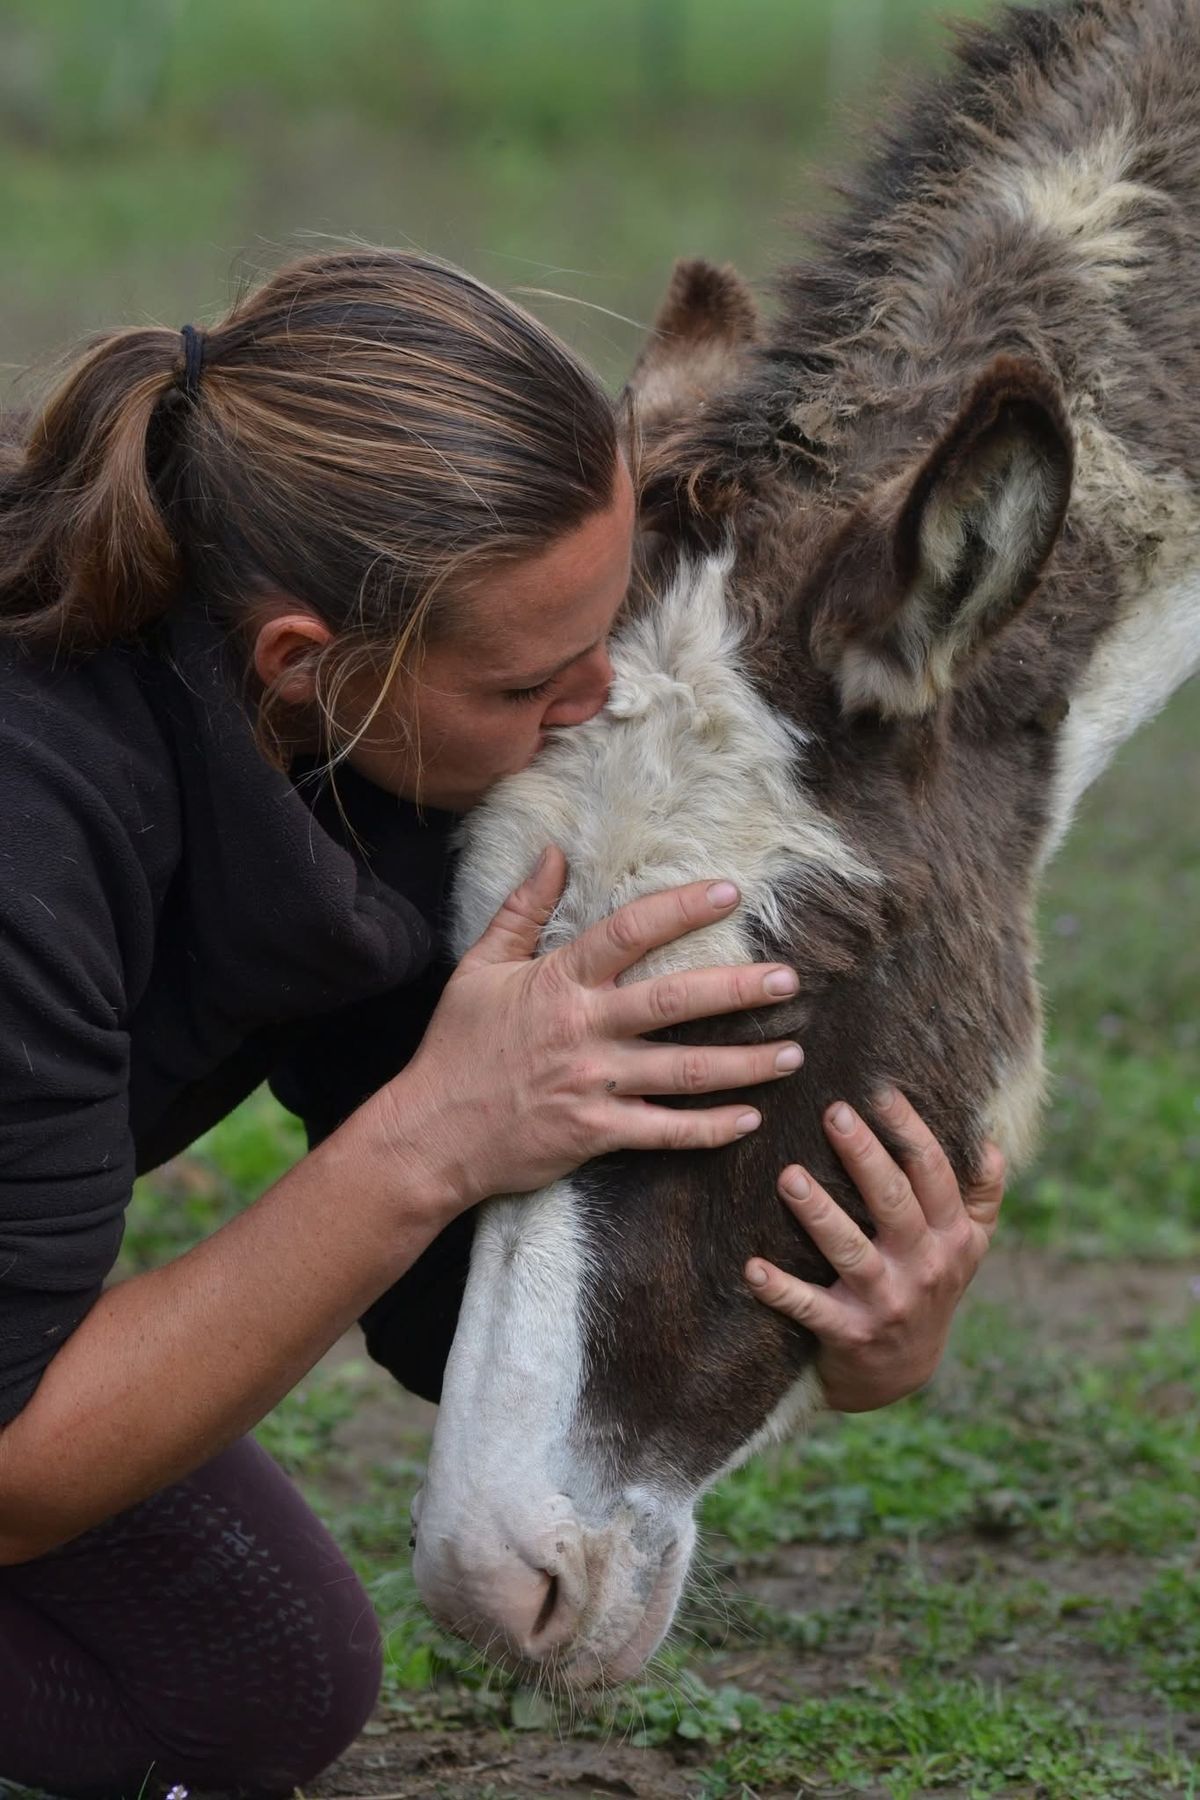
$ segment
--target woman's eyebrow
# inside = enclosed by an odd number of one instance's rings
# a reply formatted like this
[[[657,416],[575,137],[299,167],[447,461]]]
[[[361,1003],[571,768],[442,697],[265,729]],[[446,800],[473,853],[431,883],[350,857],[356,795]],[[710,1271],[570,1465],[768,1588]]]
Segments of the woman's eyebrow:
[[[589,645],[573,653],[551,668],[539,673],[500,678],[505,685],[513,687],[538,686],[562,673],[575,662],[595,649],[604,639],[599,637]]]

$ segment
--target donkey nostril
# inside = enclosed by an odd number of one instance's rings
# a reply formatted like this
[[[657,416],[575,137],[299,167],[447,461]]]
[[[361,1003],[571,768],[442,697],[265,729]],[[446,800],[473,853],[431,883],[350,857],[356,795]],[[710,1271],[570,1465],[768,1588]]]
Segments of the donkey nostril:
[[[559,1596],[559,1578],[551,1573],[548,1577],[548,1586],[532,1630],[532,1637],[535,1641],[549,1625],[558,1604]]]

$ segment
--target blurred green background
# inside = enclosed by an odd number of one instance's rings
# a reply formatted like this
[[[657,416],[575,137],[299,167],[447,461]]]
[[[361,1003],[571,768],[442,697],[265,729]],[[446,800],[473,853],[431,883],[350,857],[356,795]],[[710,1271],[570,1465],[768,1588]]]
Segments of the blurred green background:
[[[685,250],[735,258],[753,275],[767,271],[786,237],[782,221],[804,190],[804,153],[829,136],[835,108],[859,100],[880,74],[927,55],[939,38],[926,0],[750,0],[573,0],[13,0],[0,4],[1,233],[0,300],[9,363],[44,353],[81,329],[116,318],[192,319],[219,311],[237,279],[320,234],[419,245],[459,260],[497,284],[546,286],[635,320],[647,318],[674,255]],[[566,301],[545,303],[553,321],[616,378],[629,363],[637,329]]]
[[[520,294],[618,385],[678,254],[702,252],[764,280],[795,240],[794,216],[823,203],[817,167],[853,155],[887,88],[946,50],[936,7],[925,0],[190,0],[0,0],[0,397],[24,393],[27,370],[106,323],[213,319],[254,273],[318,242],[352,238],[420,245]],[[859,1556],[843,1598],[759,1608],[756,1640],[822,1698],[830,1739],[901,1798],[961,1777],[963,1793],[1182,1793],[1159,1750],[1128,1751],[1122,1716],[1087,1736],[1093,1664],[1085,1657],[1057,1711],[997,1683],[997,1643],[1020,1669],[1081,1632],[1118,1690],[1154,1689],[1144,1714],[1168,1744],[1180,1705],[1200,1706],[1200,1592],[1176,1512],[1200,1466],[1194,1349],[1171,1328],[1131,1358],[1105,1315],[1124,1316],[1131,1258],[1158,1259],[1155,1293],[1183,1293],[1200,1246],[1200,698],[1194,686],[1133,743],[1090,797],[1041,907],[1054,1084],[1042,1156],[1009,1198],[1003,1242],[1050,1273],[1029,1291],[1051,1297],[1069,1258],[1092,1258],[1089,1358],[1112,1336],[1114,1369],[1089,1387],[1047,1301],[984,1303],[942,1388],[737,1476],[713,1498],[707,1523],[745,1592],[769,1542],[804,1560],[797,1591],[811,1593],[811,1544],[845,1539]],[[315,1379],[262,1428],[358,1557],[390,1622],[389,1704],[398,1719],[495,1717],[497,1707],[424,1622],[403,1582],[403,1508],[423,1452],[392,1459],[339,1461],[334,1433],[363,1399]],[[294,1124],[261,1097],[138,1190],[122,1263],[129,1272],[176,1253],[262,1189],[301,1148]],[[772,1734],[781,1715],[711,1698],[700,1626],[695,1657],[638,1699],[650,1744],[704,1741],[711,1794],[800,1777]],[[862,1697],[879,1670],[846,1659],[864,1619],[900,1632],[883,1676],[893,1710],[908,1705],[895,1743],[869,1738],[881,1711]],[[1108,1590],[1062,1552],[1089,1530],[1111,1558],[1144,1558]],[[1046,1588],[991,1561],[997,1531],[1047,1562]],[[765,1747],[766,1765],[737,1764],[725,1741]],[[1082,1492],[1105,1526],[1079,1527],[1070,1508]],[[438,1672],[457,1686],[452,1702],[427,1698]],[[967,1572],[944,1576],[953,1547]],[[1038,1785],[1004,1785],[1036,1767]]]

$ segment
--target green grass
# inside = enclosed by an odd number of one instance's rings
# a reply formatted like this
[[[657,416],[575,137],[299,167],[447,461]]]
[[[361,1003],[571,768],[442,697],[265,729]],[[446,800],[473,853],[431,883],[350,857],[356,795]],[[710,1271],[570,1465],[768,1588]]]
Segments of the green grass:
[[[976,1305],[961,1323],[962,1354],[970,1369],[883,1413],[830,1420],[807,1440],[802,1457],[789,1448],[759,1458],[730,1477],[705,1508],[706,1521],[742,1550],[767,1549],[782,1540],[841,1542],[881,1536],[915,1537],[974,1530],[986,1536],[1020,1532],[1026,1541],[1082,1550],[1164,1551],[1187,1539],[1200,1522],[1200,1306],[1188,1325],[1153,1338],[1116,1363],[1082,1362],[1079,1355],[1023,1342],[1003,1309]]]
[[[1034,1170],[1016,1188],[1008,1204],[1005,1225],[1037,1243],[1084,1253],[1142,1256],[1196,1254],[1200,1246],[1200,836],[1194,800],[1200,789],[1200,692],[1194,683],[1178,695],[1161,720],[1132,742],[1086,801],[1072,837],[1050,874],[1042,906],[1043,970],[1049,1010],[1052,1087],[1044,1141]]]
[[[1154,1750],[1136,1733],[1109,1738],[1086,1716],[1049,1698],[1031,1684],[1015,1683],[1005,1688],[954,1680],[911,1684],[902,1692],[872,1687],[837,1700],[815,1700],[770,1710],[752,1702],[741,1709],[742,1731],[705,1771],[700,1791],[713,1796],[744,1794],[761,1786],[835,1784],[840,1791],[852,1791],[880,1778],[889,1800],[912,1800],[948,1787],[973,1796],[1017,1793],[1060,1796],[1060,1800],[1144,1799],[1147,1794],[1196,1794],[1196,1771],[1186,1756]]]
[[[188,1152],[137,1183],[129,1212],[118,1272],[128,1275],[157,1265],[199,1241],[256,1198],[305,1152],[303,1128],[262,1089],[194,1144]]]
[[[1135,1603],[1108,1608],[1096,1629],[1095,1640],[1113,1657],[1130,1656],[1147,1682],[1179,1709],[1200,1714],[1200,1575],[1194,1567],[1168,1567],[1148,1584]]]

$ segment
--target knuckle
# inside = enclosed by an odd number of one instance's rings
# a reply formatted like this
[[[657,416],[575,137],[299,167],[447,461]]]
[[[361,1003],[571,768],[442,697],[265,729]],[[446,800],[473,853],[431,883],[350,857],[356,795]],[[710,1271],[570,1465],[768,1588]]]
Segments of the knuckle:
[[[648,996],[654,1016],[665,1024],[679,1019],[684,1014],[686,990],[679,976],[665,976],[659,978],[651,984]]]
[[[873,1254],[873,1245],[864,1237],[857,1234],[852,1237],[848,1235],[839,1249],[838,1262],[840,1268],[853,1272],[863,1267]]]
[[[844,1218],[840,1208],[823,1192],[818,1188],[810,1186],[807,1210],[807,1222],[819,1230],[832,1224],[839,1218]]]
[[[669,1122],[664,1122],[662,1137],[663,1147],[672,1150],[711,1146],[716,1140],[704,1122],[704,1115],[680,1113],[672,1115]]]
[[[878,1321],[885,1329],[894,1330],[906,1327],[910,1322],[911,1310],[906,1296],[890,1286],[880,1298],[876,1310]]]
[[[544,924],[547,916],[547,908],[538,898],[532,886],[532,877],[509,893],[502,905],[499,916],[512,915],[524,922]]]
[[[552,1013],[546,1027],[546,1040],[550,1049],[557,1054],[569,1053],[576,1049],[586,1034],[586,1020],[576,1007],[559,1006]]]
[[[944,1260],[940,1258],[931,1258],[922,1263],[916,1274],[916,1286],[919,1293],[926,1299],[938,1293],[950,1284],[949,1277],[950,1273]]]
[[[557,950],[536,959],[534,966],[537,979],[552,993],[565,992],[577,985],[565,964],[563,950]]]
[[[887,1176],[881,1189],[877,1203],[881,1211],[899,1212],[908,1204],[912,1196],[909,1184],[905,1178],[896,1171]]]
[[[707,1058],[698,1051],[689,1050],[683,1053],[678,1070],[678,1086],[681,1091],[692,1093],[704,1091],[708,1084],[709,1066]]]
[[[785,1286],[777,1282],[770,1282],[764,1291],[764,1297],[768,1298],[777,1309],[799,1324],[805,1324],[812,1315],[813,1308],[810,1296],[803,1287]]]
[[[761,968],[747,967],[737,967],[730,971],[727,984],[730,1009],[744,1009],[761,1004],[768,998],[763,989],[763,972]]]
[[[965,1218],[953,1226],[947,1235],[948,1247],[952,1257],[957,1262],[965,1262],[973,1259],[977,1249],[977,1237],[969,1219]]]
[[[557,953],[539,959],[533,964],[532,977],[542,998],[562,1006],[576,987]]]
[[[984,1152],[976,1183],[976,1185],[985,1189],[1003,1185],[1007,1170],[1006,1160],[1002,1152],[995,1143],[989,1142],[984,1146]]]
[[[635,951],[640,947],[641,937],[636,914],[629,908],[623,908],[608,917],[606,928],[610,942],[619,951],[623,953]]]
[[[929,1183],[944,1183],[958,1187],[948,1158],[942,1146],[934,1140],[923,1146],[919,1154],[914,1158],[919,1171]]]
[[[676,935],[682,935],[694,926],[696,906],[693,888],[686,886],[678,886],[669,890],[674,910],[677,915],[679,929]]]
[[[900,1154],[920,1171],[925,1171],[935,1169],[942,1159],[939,1145],[932,1139],[917,1140],[905,1139],[900,1142]]]
[[[852,1352],[863,1352],[875,1347],[877,1333],[870,1317],[864,1313],[855,1313],[844,1325],[840,1334],[840,1343],[843,1348]]]

